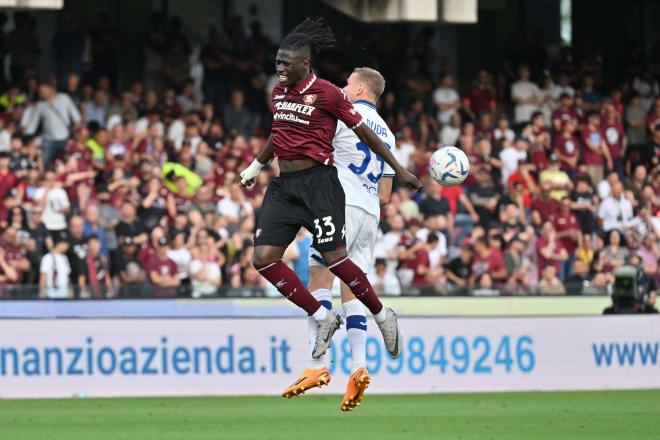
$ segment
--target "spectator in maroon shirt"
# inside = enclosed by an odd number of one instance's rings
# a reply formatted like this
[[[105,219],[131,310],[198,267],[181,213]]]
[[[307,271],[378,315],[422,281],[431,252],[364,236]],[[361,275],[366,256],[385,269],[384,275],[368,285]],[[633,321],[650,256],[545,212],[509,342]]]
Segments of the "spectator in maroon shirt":
[[[562,131],[563,125],[566,121],[571,121],[578,122],[578,116],[573,107],[573,100],[572,96],[564,92],[560,97],[560,105],[552,114],[552,123],[554,131],[558,133]],[[573,125],[574,131],[578,125]]]
[[[0,247],[4,249],[4,257],[6,262],[13,268],[16,273],[16,278],[12,281],[19,284],[23,281],[24,275],[26,273],[30,270],[31,264],[27,257],[25,246],[29,237],[26,232],[19,238],[18,230],[13,227],[8,227],[2,235],[2,244]]]
[[[531,208],[532,212],[532,224],[536,227],[540,226],[544,220],[549,218],[553,214],[558,213],[561,204],[555,199],[550,197],[551,185],[550,183],[543,183],[538,198],[532,202]]]
[[[604,164],[608,169],[612,169],[613,165],[609,149],[605,143],[600,127],[601,117],[597,112],[593,111],[587,115],[587,123],[581,132],[581,139],[584,144],[583,157],[583,161],[587,168],[587,172],[591,178],[593,182],[600,182],[604,177]]]
[[[579,223],[576,217],[571,211],[572,205],[571,200],[569,196],[562,198],[559,212],[550,216],[549,220],[553,225],[557,232],[556,237],[561,243],[568,255],[568,259],[562,263],[562,270],[558,275],[562,280],[571,275],[575,252],[583,239]]]
[[[546,128],[545,121],[545,117],[541,111],[537,111],[532,114],[531,123],[531,139],[532,144],[540,145],[547,151],[550,147],[550,135]]]
[[[485,237],[480,237],[473,243],[475,253],[473,258],[472,267],[472,283],[484,273],[489,273],[495,282],[506,282],[507,276],[507,272],[502,253],[489,248]]]
[[[86,268],[86,283],[90,290],[89,294],[93,298],[114,297],[113,286],[111,279],[109,263],[107,257],[101,254],[101,242],[98,236],[92,234],[87,238],[88,250],[85,260]]]
[[[610,103],[604,103],[602,109],[604,117],[601,124],[601,129],[602,135],[609,152],[613,165],[613,170],[617,172],[621,180],[624,181],[624,158],[626,154],[628,140],[627,139],[623,125],[614,106]]]
[[[5,250],[0,246],[0,298],[8,297],[9,295],[6,290],[2,288],[2,285],[6,285],[13,284],[17,283],[18,275],[15,269],[8,263],[6,259]]]
[[[568,119],[562,122],[561,133],[555,136],[553,140],[553,150],[557,155],[561,162],[561,170],[565,171],[573,180],[576,175],[579,157],[579,140],[575,137],[574,133],[576,129],[576,120]]]
[[[650,137],[652,137],[654,133],[657,129],[656,127],[660,122],[660,95],[654,99],[653,109],[649,113],[646,122]]]
[[[178,269],[176,263],[167,256],[167,252],[169,248],[167,238],[162,236],[156,244],[155,248],[156,252],[148,260],[145,268],[150,281],[153,286],[152,292],[154,297],[164,298],[165,297],[176,297],[177,292],[177,288],[180,284],[181,280],[178,274]]]
[[[11,189],[15,187],[19,182],[19,177],[15,173],[11,172],[9,168],[10,162],[10,156],[9,152],[3,151],[0,154],[0,197],[3,197],[6,192]]]
[[[557,273],[561,273],[561,264],[568,259],[568,253],[557,237],[557,233],[551,221],[545,221],[541,229],[541,234],[536,243],[537,258],[539,274],[548,265],[554,265]]]
[[[485,70],[479,70],[476,84],[472,87],[464,101],[468,113],[474,120],[479,115],[485,112],[489,112],[494,110],[496,105],[495,96],[495,91],[491,82],[489,73]]]
[[[418,288],[422,288],[433,283],[429,279],[430,265],[429,250],[438,242],[438,236],[432,233],[428,235],[427,242],[419,242],[411,246],[410,248],[403,252],[402,256],[410,254],[410,259],[406,260],[403,266],[410,269],[413,271],[412,286]]]
[[[475,135],[477,139],[486,139],[492,143],[495,141],[494,136],[494,130],[492,122],[492,116],[490,112],[483,112],[480,116],[478,125],[475,130]]]

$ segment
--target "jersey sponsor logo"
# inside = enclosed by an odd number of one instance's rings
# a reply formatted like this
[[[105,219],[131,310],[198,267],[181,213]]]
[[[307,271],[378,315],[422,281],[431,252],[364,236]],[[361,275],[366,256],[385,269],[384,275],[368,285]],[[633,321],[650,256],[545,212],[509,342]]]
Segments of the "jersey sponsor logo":
[[[284,98],[286,96],[283,94],[281,95],[275,95],[273,98],[273,100],[279,100]]]
[[[274,103],[275,109],[279,111],[284,110],[292,111],[298,113],[308,116],[311,116],[316,107],[308,105],[293,102],[283,101]],[[309,96],[317,96],[315,95],[306,95]]]
[[[273,119],[278,120],[282,120],[294,122],[306,125],[310,125],[310,121],[304,120],[293,114],[287,113],[276,113],[273,117]]]
[[[255,238],[259,237],[260,236],[262,232],[262,228],[258,228],[255,233]]]
[[[317,96],[317,94],[308,94],[303,97],[303,101],[308,105],[312,105],[316,100]]]
[[[373,186],[370,186],[364,183],[363,184],[363,188],[365,188],[368,193],[373,196],[377,196],[377,188]]]

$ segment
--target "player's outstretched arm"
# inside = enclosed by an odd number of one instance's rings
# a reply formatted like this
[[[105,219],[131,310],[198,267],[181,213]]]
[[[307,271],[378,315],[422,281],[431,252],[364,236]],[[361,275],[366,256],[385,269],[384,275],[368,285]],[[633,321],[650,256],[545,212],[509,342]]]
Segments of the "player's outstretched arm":
[[[364,122],[353,129],[354,132],[362,142],[366,143],[370,150],[382,158],[389,165],[390,165],[402,183],[409,188],[418,191],[422,189],[422,184],[419,179],[403,167],[396,159],[390,150],[384,143]]]
[[[378,195],[381,208],[389,203],[391,198],[393,179],[393,177],[389,176],[383,176],[380,180],[378,186]]]
[[[256,178],[261,170],[274,156],[274,147],[272,137],[272,133],[263,148],[257,155],[257,156],[249,166],[240,173],[240,185],[244,187],[251,187],[255,182]]]

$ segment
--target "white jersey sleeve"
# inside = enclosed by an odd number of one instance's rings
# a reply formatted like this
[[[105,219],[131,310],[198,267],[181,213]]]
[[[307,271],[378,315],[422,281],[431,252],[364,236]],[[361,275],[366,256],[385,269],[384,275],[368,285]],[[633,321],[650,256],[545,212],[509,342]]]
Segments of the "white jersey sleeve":
[[[338,174],[346,196],[346,204],[361,208],[373,215],[380,217],[380,206],[378,196],[378,183],[383,176],[394,176],[394,171],[384,160],[372,152],[366,144],[360,141],[356,134],[342,123],[338,122],[333,144],[334,150],[334,165],[338,170]],[[371,102],[359,100],[353,103],[362,116],[364,121],[382,140],[391,150],[395,150],[395,137],[377,112],[375,107]]]

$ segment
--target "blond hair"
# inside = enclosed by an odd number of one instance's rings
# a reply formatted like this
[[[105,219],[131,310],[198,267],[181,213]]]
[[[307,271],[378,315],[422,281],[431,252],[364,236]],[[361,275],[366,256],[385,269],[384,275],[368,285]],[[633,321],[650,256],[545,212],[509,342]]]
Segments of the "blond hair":
[[[354,69],[354,73],[356,73],[365,84],[367,88],[373,95],[376,101],[378,100],[382,94],[385,88],[385,80],[381,73],[374,69],[367,67],[359,67]]]

